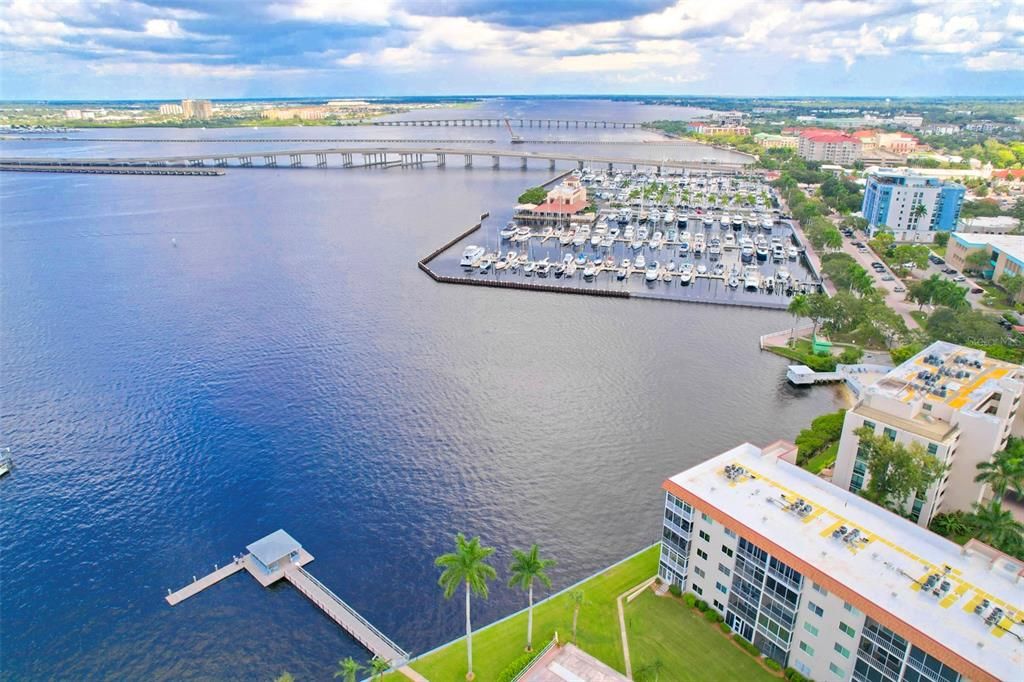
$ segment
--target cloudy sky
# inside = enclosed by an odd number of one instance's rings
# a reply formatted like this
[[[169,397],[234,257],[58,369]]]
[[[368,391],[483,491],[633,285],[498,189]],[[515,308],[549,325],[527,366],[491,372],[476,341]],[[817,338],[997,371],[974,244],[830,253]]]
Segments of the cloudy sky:
[[[1024,95],[1024,0],[610,0],[0,0],[0,99],[149,98],[441,94],[530,94],[623,93],[744,95]]]

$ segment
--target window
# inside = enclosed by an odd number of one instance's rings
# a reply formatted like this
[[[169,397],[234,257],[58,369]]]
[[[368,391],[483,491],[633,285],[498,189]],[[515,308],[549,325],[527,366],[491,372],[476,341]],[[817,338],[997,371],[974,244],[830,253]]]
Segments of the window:
[[[725,545],[722,545],[722,551],[726,556],[730,557],[730,558],[734,556],[734,551]]]
[[[873,431],[875,430],[876,426],[877,425],[873,422],[868,420],[863,421],[863,426]]]
[[[737,537],[737,534],[733,531],[725,527],[724,531],[727,536],[734,539]]]
[[[845,671],[841,668],[833,663],[829,663],[829,670],[834,674],[840,678],[845,678]]]
[[[812,587],[815,591],[824,596],[828,596],[828,591],[822,586],[812,581]]]
[[[716,609],[720,610],[724,610],[725,606],[721,603],[716,599],[717,600],[713,600],[713,604]]]
[[[706,577],[705,571],[699,567],[695,566],[694,567],[694,571],[698,576],[703,578]]]
[[[699,536],[702,540],[706,541],[710,541],[710,535],[706,532],[702,530],[700,531],[699,532]]]
[[[801,640],[799,643],[799,648],[810,656],[814,656],[814,651],[813,647],[809,645],[805,642]]]
[[[840,631],[852,638],[855,636],[855,629],[841,621],[839,627]]]
[[[935,443],[929,443],[927,450],[928,454],[934,456],[938,453],[938,445]]]
[[[728,592],[728,588],[720,582],[716,582],[716,589],[722,593],[723,594],[727,594]]]
[[[700,595],[704,594],[702,588],[698,585],[693,583],[692,588],[693,590],[696,594]]]
[[[883,429],[883,435],[891,441],[895,441],[897,433],[896,430],[888,427]]]
[[[848,602],[844,602],[844,609],[849,612],[856,615],[860,613],[858,609]]]
[[[812,602],[808,602],[808,609],[818,617],[823,617],[823,609],[819,606]]]
[[[701,515],[702,520],[710,524],[713,524],[713,520],[711,518],[708,514],[702,512]]]
[[[719,571],[725,575],[730,577],[731,573],[730,569],[723,564],[720,563],[718,567]]]
[[[706,552],[698,548],[695,553],[702,559],[707,560],[708,556]]]
[[[814,626],[808,622],[805,621],[803,625],[804,629],[811,634],[815,636],[819,635],[819,630]]]
[[[840,644],[835,642],[834,647],[835,651],[837,652],[845,658],[849,658],[851,652]]]

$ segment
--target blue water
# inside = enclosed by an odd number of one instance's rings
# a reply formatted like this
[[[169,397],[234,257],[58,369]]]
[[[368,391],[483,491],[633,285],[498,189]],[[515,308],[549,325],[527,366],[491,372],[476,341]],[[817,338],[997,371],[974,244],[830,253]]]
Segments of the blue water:
[[[0,483],[3,519],[0,525],[0,669],[3,679],[267,679],[287,669],[301,679],[328,679],[339,657],[368,655],[291,587],[264,588],[240,574],[171,609],[162,597],[279,527],[291,532],[317,559],[307,568],[405,648],[418,653],[460,634],[462,604],[442,599],[432,561],[460,530],[483,536],[503,569],[513,548],[537,542],[558,561],[555,587],[568,585],[658,538],[661,479],[746,439],[761,443],[788,436],[842,399],[828,389],[802,393],[785,385],[783,360],[758,353],[757,336],[792,323],[782,312],[507,291],[435,284],[415,268],[416,260],[550,173],[546,169],[232,170],[220,178],[0,174],[0,441],[14,451],[16,469]],[[473,613],[481,624],[521,607],[522,596],[498,585]]]

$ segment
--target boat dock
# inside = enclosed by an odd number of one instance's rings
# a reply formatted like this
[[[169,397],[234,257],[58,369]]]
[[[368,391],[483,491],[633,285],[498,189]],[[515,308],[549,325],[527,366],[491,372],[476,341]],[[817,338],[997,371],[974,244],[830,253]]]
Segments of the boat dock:
[[[233,558],[230,563],[200,578],[193,577],[192,583],[176,591],[169,591],[165,598],[169,605],[174,606],[244,569],[264,587],[283,579],[290,583],[351,636],[373,654],[386,661],[394,668],[402,667],[409,658],[409,654],[387,637],[303,567],[315,558],[283,530],[279,530],[247,546],[247,554]]]

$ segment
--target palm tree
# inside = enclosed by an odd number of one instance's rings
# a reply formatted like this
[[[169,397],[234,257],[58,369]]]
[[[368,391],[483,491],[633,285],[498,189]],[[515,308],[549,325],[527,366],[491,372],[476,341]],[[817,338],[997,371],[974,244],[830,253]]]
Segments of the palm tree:
[[[547,587],[551,588],[551,581],[545,570],[555,565],[556,561],[549,559],[541,559],[539,555],[539,548],[537,544],[533,544],[528,552],[513,549],[513,561],[509,568],[510,576],[508,583],[509,587],[517,587],[528,592],[528,622],[526,651],[532,651],[533,597],[534,580],[538,580]]]
[[[1024,495],[1024,459],[1013,455],[1004,450],[999,452],[990,460],[977,465],[978,474],[974,478],[975,482],[986,483],[991,487],[993,494],[993,500],[1000,502],[1009,488],[1019,495]]]
[[[1019,543],[1024,537],[1024,524],[1015,520],[1011,512],[1002,508],[1000,501],[994,500],[988,505],[974,504],[973,520],[978,539],[999,548],[1015,543]]]
[[[289,671],[285,671],[275,679],[275,682],[294,682],[294,677]]]
[[[445,598],[450,599],[461,584],[465,585],[466,631],[468,665],[467,680],[474,679],[472,660],[471,592],[485,598],[489,595],[487,581],[495,579],[497,575],[495,569],[484,561],[494,552],[493,548],[481,546],[479,536],[467,541],[463,533],[458,533],[455,538],[456,552],[440,555],[435,561],[435,565],[444,569],[437,583],[444,589]]]
[[[391,666],[388,661],[378,656],[374,656],[369,663],[368,669],[371,674],[371,679],[378,680],[382,680],[384,673],[388,671]]]
[[[791,342],[795,340],[795,328],[796,324],[800,318],[809,317],[811,311],[807,295],[805,294],[797,294],[791,300],[787,309],[790,314],[794,316],[793,326],[791,330]]]
[[[349,656],[339,661],[338,665],[338,669],[334,674],[334,678],[342,678],[343,682],[357,682],[359,673],[364,669],[359,663]]]
[[[570,599],[573,606],[573,619],[572,623],[573,643],[577,644],[577,627],[580,610],[585,601],[585,596],[583,590],[576,590],[570,593]]]

